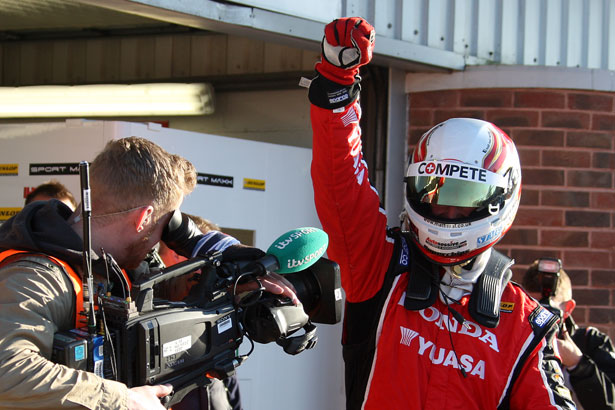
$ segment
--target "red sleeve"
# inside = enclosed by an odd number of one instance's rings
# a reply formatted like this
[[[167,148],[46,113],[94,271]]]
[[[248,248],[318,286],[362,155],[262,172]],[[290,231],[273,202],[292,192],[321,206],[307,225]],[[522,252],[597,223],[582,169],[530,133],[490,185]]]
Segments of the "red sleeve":
[[[566,410],[575,408],[570,392],[564,384],[564,377],[555,354],[553,339],[543,338],[541,342],[534,350],[526,362],[512,390],[510,410],[536,410],[551,409]]]
[[[312,105],[311,116],[313,135],[313,156],[311,169],[316,209],[323,228],[329,235],[328,257],[340,265],[343,285],[348,302],[358,302],[368,299],[378,291],[392,255],[393,243],[386,235],[386,214],[380,207],[378,194],[369,182],[367,166],[362,157],[361,129],[359,125],[360,113],[360,105],[356,102],[346,107],[332,111]]]

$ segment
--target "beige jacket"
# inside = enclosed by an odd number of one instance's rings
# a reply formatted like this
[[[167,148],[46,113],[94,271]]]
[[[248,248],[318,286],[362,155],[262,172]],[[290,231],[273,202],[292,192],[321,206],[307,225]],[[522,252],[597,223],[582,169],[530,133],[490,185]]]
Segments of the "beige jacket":
[[[29,256],[27,260],[23,259],[0,268],[0,409],[19,409],[23,408],[38,409],[101,409],[122,410],[127,409],[127,386],[121,383],[101,378],[92,373],[72,369],[50,361],[54,332],[71,329],[74,325],[75,310],[73,288],[69,278],[61,269],[44,257]]]

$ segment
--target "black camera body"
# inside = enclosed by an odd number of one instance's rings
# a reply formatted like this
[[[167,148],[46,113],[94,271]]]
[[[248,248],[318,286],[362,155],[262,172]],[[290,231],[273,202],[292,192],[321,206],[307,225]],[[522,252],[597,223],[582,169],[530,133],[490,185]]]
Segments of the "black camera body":
[[[115,340],[117,371],[117,379],[131,387],[148,384],[169,383],[178,387],[194,377],[189,376],[193,371],[204,376],[206,372],[212,377],[223,378],[233,373],[238,364],[236,351],[243,339],[237,311],[233,307],[232,301],[227,294],[214,301],[197,306],[190,306],[156,299],[152,305],[153,309],[148,311],[138,310],[133,302],[125,307],[117,303],[116,298],[100,297],[105,312],[107,329]]]
[[[132,285],[131,300],[102,294],[96,297],[98,323],[102,328],[96,335],[89,334],[85,328],[56,334],[52,361],[94,372],[105,378],[121,381],[129,387],[167,383],[173,385],[175,391],[162,402],[168,407],[178,402],[192,389],[209,383],[211,378],[221,379],[233,374],[235,370],[248,356],[239,354],[238,350],[245,336],[259,343],[278,342],[288,354],[295,354],[314,346],[316,328],[311,322],[333,324],[341,320],[342,301],[339,267],[335,262],[322,258],[305,270],[286,276],[295,287],[302,306],[295,306],[283,298],[263,292],[250,305],[239,306],[234,299],[233,286],[239,276],[251,275],[258,279],[258,274],[254,273],[254,262],[222,263],[220,253],[204,257],[197,257],[161,270],[154,269]],[[175,277],[201,270],[198,282],[191,288],[190,293],[182,302],[176,302],[154,298],[154,287]],[[296,337],[296,332],[303,328],[306,333]],[[74,360],[79,355],[83,360]]]

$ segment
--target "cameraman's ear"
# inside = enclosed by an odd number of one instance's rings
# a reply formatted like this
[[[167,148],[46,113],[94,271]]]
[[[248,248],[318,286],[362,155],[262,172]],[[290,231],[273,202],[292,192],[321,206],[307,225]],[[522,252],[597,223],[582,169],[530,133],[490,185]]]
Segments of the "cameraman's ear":
[[[564,310],[563,308],[564,314],[564,318],[567,318],[572,312],[575,309],[576,305],[576,301],[573,299],[570,300],[565,302],[564,303]]]
[[[154,210],[152,206],[144,206],[146,207],[139,208],[136,221],[136,231],[139,232],[143,231],[146,226],[152,223],[152,217]]]

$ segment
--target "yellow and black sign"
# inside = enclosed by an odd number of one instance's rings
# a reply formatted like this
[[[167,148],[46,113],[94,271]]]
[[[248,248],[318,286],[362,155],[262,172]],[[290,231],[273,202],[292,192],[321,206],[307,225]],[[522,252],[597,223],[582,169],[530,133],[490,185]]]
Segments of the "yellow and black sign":
[[[20,207],[0,207],[0,221],[5,221],[7,220],[21,211],[23,209]]]
[[[246,189],[265,191],[266,181],[264,180],[252,179],[248,178],[244,178],[243,181],[243,188]]]
[[[0,164],[0,176],[17,176],[18,174],[19,169],[19,165],[17,164]]]
[[[513,302],[506,302],[502,301],[500,304],[500,308],[501,312],[510,313],[514,310],[514,307],[515,303]]]

